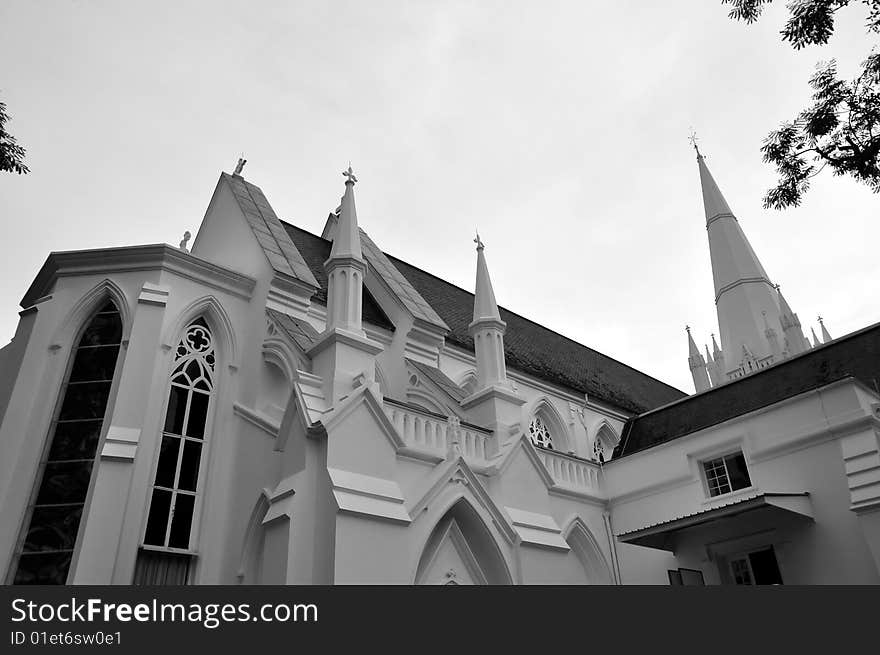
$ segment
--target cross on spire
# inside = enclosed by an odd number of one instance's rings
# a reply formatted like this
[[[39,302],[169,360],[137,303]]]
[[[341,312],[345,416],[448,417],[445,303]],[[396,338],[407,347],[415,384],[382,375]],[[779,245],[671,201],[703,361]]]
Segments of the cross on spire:
[[[484,248],[484,244],[481,240],[478,232],[476,232],[476,237],[473,242],[477,244],[477,250],[483,250]]]
[[[695,131],[692,130],[690,135],[688,139],[691,144],[694,148],[699,158],[702,156],[698,148],[698,138]]]
[[[358,181],[354,174],[352,168],[350,163],[347,170],[342,172],[342,175],[347,178],[346,180],[346,184],[353,184]]]

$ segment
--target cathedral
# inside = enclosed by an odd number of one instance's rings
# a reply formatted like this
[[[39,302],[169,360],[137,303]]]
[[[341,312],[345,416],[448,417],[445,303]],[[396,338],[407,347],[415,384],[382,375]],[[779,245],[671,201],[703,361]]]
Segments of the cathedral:
[[[259,187],[244,177],[244,162],[220,176],[192,246],[153,244],[51,253],[26,291],[14,339],[0,351],[0,566],[6,584],[440,584],[665,584],[880,584],[880,323],[832,340],[823,326],[810,344],[797,317],[764,269],[699,152],[697,158],[710,249],[720,338],[702,355],[688,329],[688,360],[696,391],[692,396],[496,304],[486,247],[477,235],[473,294],[389,254],[369,237],[369,210],[358,218],[352,167],[343,173],[343,199],[318,236],[280,219]]]

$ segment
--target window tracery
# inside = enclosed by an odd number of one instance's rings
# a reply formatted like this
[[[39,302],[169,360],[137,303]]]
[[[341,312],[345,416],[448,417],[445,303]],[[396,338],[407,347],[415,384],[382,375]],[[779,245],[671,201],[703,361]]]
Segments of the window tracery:
[[[529,435],[532,442],[536,446],[552,450],[554,449],[551,431],[547,425],[540,416],[534,416],[529,425]]]

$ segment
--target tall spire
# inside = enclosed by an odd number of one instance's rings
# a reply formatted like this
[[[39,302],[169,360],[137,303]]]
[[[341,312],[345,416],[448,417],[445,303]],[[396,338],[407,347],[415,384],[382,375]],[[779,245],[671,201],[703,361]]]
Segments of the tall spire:
[[[818,319],[822,336],[823,342],[827,343],[832,340],[832,338],[827,330],[824,325],[824,321],[822,317],[818,315]]]
[[[485,319],[501,320],[486,262],[484,252],[485,246],[477,233],[474,241],[477,245],[477,266],[473,318],[474,322]]]
[[[496,431],[497,438],[492,447],[496,449],[500,446],[501,435],[509,434],[510,428],[519,421],[521,407],[525,400],[514,390],[507,377],[504,344],[506,324],[500,317],[484,253],[485,247],[478,233],[475,239],[477,259],[473,320],[468,327],[468,333],[473,339],[475,356],[477,384],[474,393],[462,400],[462,407],[471,411],[474,418]]]
[[[737,376],[742,365],[744,348],[756,362],[765,362],[775,357],[772,343],[768,341],[766,331],[768,327],[777,333],[781,332],[780,311],[776,293],[764,269],[707,166],[704,156],[697,150],[697,157],[711,258],[718,320],[724,359],[719,365],[727,380]],[[767,328],[764,322],[766,312]]]
[[[689,354],[688,361],[697,394],[710,388],[710,385],[706,363],[699,351],[694,341],[690,331],[690,327],[686,326]]]
[[[506,324],[501,319],[488,270],[484,253],[485,246],[477,233],[475,240],[477,255],[477,263],[473,319],[468,329],[474,339],[477,369],[477,387],[481,389],[497,385],[507,386],[507,381],[503,342],[503,336],[506,330]]]
[[[341,201],[338,223],[331,250],[330,259],[345,257],[350,257],[362,260],[362,253],[353,188],[357,180],[350,165],[342,175],[346,177],[344,194]]]
[[[811,325],[811,330],[813,345],[814,348],[819,346],[822,344],[821,343],[818,338],[813,327]]]
[[[327,312],[324,332],[308,352],[312,360],[312,372],[323,379],[325,395],[334,405],[351,393],[352,389],[364,382],[378,394],[378,386],[374,384],[375,356],[384,349],[382,345],[367,338],[362,324],[363,285],[367,267],[362,254],[353,190],[356,179],[350,165],[342,174],[346,179],[344,193],[330,255],[324,265],[327,276]]]

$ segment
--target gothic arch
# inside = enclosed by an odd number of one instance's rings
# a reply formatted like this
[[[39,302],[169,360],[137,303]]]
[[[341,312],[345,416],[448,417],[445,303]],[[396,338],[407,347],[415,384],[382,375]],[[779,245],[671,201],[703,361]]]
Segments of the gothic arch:
[[[502,552],[480,513],[463,495],[459,495],[442,515],[424,543],[418,563],[414,580],[414,584],[458,584],[460,579],[468,578],[473,584],[507,585],[514,582]],[[449,570],[443,570],[448,566],[449,548],[454,550],[456,564]]]
[[[600,451],[603,456],[603,461],[610,461],[612,452],[620,440],[620,436],[611,424],[604,417],[596,425],[593,431],[592,452],[592,457],[598,460]]]
[[[132,321],[130,308],[124,292],[114,281],[105,278],[76,301],[63,321],[57,326],[49,345],[56,346],[67,344],[72,345],[85,326],[86,322],[100,307],[108,299],[113,301],[120,313],[123,327],[122,336],[123,343],[127,342],[130,333]]]
[[[262,522],[267,513],[270,506],[269,497],[269,490],[264,488],[258,497],[249,519],[243,541],[239,566],[237,576],[239,584],[260,584],[261,563],[263,551],[263,545],[265,534]]]
[[[590,584],[614,584],[610,569],[597,541],[583,520],[576,515],[569,522],[562,532],[564,538],[571,548],[586,571],[587,577]]]
[[[174,322],[166,329],[162,344],[167,349],[172,348],[188,325],[199,316],[203,317],[216,337],[220,357],[218,359],[223,361],[231,367],[237,367],[237,348],[235,334],[230,318],[225,310],[214,296],[204,296],[193,301],[182,310]]]
[[[574,443],[567,425],[564,419],[549,398],[545,395],[538,398],[525,408],[523,425],[528,436],[533,419],[537,418],[544,423],[549,430],[553,449],[562,452],[575,452]]]

